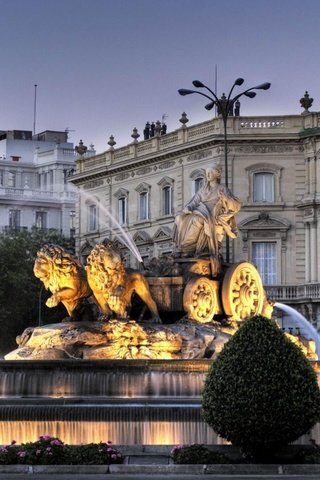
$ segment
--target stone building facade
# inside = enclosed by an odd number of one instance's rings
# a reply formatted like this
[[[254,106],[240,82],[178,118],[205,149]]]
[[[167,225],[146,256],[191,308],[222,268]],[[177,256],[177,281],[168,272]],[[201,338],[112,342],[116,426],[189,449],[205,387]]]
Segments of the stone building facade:
[[[239,237],[230,243],[230,262],[250,261],[257,265],[270,298],[294,306],[320,329],[320,264],[318,260],[320,247],[320,113],[306,110],[300,115],[245,117],[229,117],[227,125],[228,151],[227,163],[229,187],[242,203],[242,208],[237,217]],[[220,117],[187,127],[188,120],[185,112],[180,119],[181,127],[172,132],[139,141],[136,133],[132,144],[117,149],[112,136],[109,142],[110,148],[103,153],[87,158],[80,157],[77,161],[77,170],[71,181],[79,190],[79,202],[76,213],[76,249],[84,259],[94,244],[108,238],[116,238],[132,250],[124,250],[128,266],[139,267],[138,256],[146,263],[153,258],[173,252],[172,231],[175,216],[192,197],[199,187],[205,175],[205,169],[216,162],[225,168],[223,123]]]

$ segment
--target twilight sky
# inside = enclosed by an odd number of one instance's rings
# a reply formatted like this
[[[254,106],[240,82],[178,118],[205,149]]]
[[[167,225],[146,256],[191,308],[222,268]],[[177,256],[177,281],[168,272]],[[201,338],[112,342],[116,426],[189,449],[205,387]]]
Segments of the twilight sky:
[[[142,139],[144,123],[165,119],[169,132],[180,127],[179,119],[183,111],[188,112],[189,125],[209,119],[213,114],[204,109],[205,100],[198,95],[183,98],[176,93],[179,88],[192,88],[192,80],[198,79],[215,89],[215,64],[218,72],[218,95],[228,91],[237,77],[243,77],[245,82],[240,91],[266,81],[273,83],[269,91],[260,91],[254,99],[243,98],[241,106],[241,115],[264,115],[301,114],[300,100],[306,89],[314,99],[312,110],[320,112],[320,31],[319,26],[320,0],[167,0],[0,0],[0,34],[1,56],[0,87],[0,130],[21,129],[33,130],[34,114],[34,84],[38,84],[37,97],[36,131],[70,129],[70,140],[76,144],[82,139],[87,146],[93,143],[98,153],[106,150],[109,137],[113,133],[118,147],[131,143],[132,127],[137,127]]]

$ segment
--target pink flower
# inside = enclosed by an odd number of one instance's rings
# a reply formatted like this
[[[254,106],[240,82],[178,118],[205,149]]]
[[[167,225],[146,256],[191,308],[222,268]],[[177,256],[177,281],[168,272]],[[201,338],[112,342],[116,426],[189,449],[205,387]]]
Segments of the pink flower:
[[[62,445],[62,442],[60,440],[56,439],[55,439],[51,441],[50,444],[50,445],[54,446],[58,446]]]
[[[175,446],[174,446],[171,451],[170,453],[173,454],[178,450],[183,448],[186,447],[182,444],[180,444]]]
[[[26,456],[26,452],[24,451],[19,451],[17,454],[18,456],[22,458]]]

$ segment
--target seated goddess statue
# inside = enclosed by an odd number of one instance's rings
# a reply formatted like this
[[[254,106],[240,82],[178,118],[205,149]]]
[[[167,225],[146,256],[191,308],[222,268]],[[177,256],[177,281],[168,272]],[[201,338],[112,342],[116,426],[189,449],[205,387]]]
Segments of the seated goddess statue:
[[[234,217],[236,213],[240,210],[240,202],[231,192],[228,188],[220,184],[221,176],[221,166],[215,165],[206,170],[206,180],[203,185],[190,201],[184,208],[181,214],[176,216],[173,235],[174,240],[178,249],[185,255],[198,257],[203,254],[208,254],[212,257],[218,258],[219,251],[225,234],[232,238],[237,238],[237,229]]]

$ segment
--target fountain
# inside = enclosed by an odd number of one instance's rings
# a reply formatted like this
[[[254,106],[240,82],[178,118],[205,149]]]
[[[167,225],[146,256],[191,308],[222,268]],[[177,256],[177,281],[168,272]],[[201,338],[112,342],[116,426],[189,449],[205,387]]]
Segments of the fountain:
[[[320,335],[314,327],[303,315],[293,308],[287,305],[278,302],[274,304],[274,308],[278,308],[290,316],[290,320],[296,325],[300,328],[301,335],[309,340],[314,340],[316,347],[316,352],[319,359],[320,355]]]
[[[5,361],[0,362],[0,444],[10,443],[13,438],[19,443],[33,440],[44,433],[59,437],[69,444],[109,441],[119,444],[225,443],[201,419],[201,391],[205,376],[212,360],[244,319],[252,315],[271,316],[273,307],[266,297],[258,271],[251,263],[225,264],[220,254],[221,243],[225,234],[233,238],[237,235],[234,216],[240,207],[238,200],[220,184],[220,168],[215,166],[207,171],[207,182],[177,218],[175,224],[176,256],[152,260],[144,273],[126,270],[116,245],[111,242],[95,245],[84,268],[59,246],[44,246],[38,253],[33,271],[52,294],[46,305],[51,308],[61,302],[66,308],[69,318],[57,324],[26,329],[17,339],[19,348],[5,356]],[[147,310],[152,318],[146,318]]]

